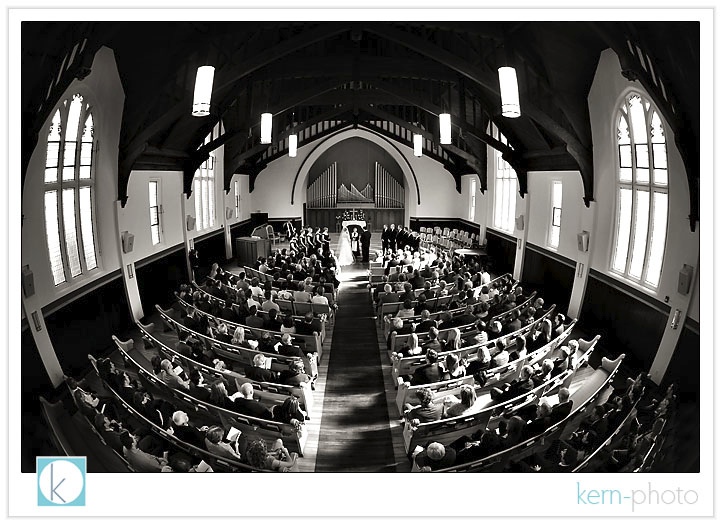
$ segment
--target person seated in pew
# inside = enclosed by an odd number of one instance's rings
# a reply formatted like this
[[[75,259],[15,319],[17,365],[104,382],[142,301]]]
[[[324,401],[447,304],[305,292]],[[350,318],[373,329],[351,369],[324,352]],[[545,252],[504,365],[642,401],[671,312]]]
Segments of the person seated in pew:
[[[500,451],[501,444],[499,435],[494,430],[483,430],[472,435],[471,440],[468,436],[464,436],[450,445],[457,451],[455,465],[461,465],[482,459],[492,455]]]
[[[201,401],[208,402],[210,399],[210,390],[209,386],[205,384],[203,376],[196,367],[189,372],[189,393],[192,397]]]
[[[380,314],[382,309],[383,305],[387,304],[396,303],[400,302],[399,297],[397,293],[392,291],[393,290],[391,284],[387,283],[384,286],[384,294],[380,296],[377,305],[377,313]]]
[[[187,413],[181,410],[178,410],[172,414],[172,423],[170,429],[175,437],[186,443],[190,444],[202,449],[204,448],[205,436],[209,426],[202,426],[197,428],[190,424],[189,418]]]
[[[433,400],[433,393],[429,388],[423,387],[416,390],[416,396],[421,405],[413,405],[406,403],[404,407],[404,417],[412,426],[416,426],[421,423],[437,421],[442,418],[444,408],[443,403],[435,403]]]
[[[500,321],[496,320],[487,324],[486,329],[489,341],[501,338],[502,336],[502,326]]]
[[[269,312],[272,310],[280,311],[279,305],[273,301],[272,292],[271,290],[266,290],[264,293],[264,297],[265,299],[260,308],[264,311]],[[271,283],[266,283],[269,284]]]
[[[245,318],[244,325],[254,328],[263,328],[264,320],[262,316],[258,315],[258,305],[251,305],[249,311],[249,315]]]
[[[125,430],[120,436],[121,443],[123,448],[123,455],[136,472],[160,472],[162,468],[168,464],[166,453],[161,457],[151,454],[140,449],[137,442],[137,437]]]
[[[477,321],[477,317],[473,314],[474,308],[472,305],[467,305],[463,313],[454,317],[450,319],[450,324],[455,327],[473,324]]]
[[[538,435],[548,429],[552,424],[551,413],[552,415],[552,406],[546,401],[541,401],[537,407],[535,419],[527,422],[524,431],[524,440]]]
[[[432,472],[441,469],[450,467],[454,465],[456,461],[456,451],[452,448],[437,442],[433,442],[428,445],[426,449],[420,452],[415,456],[414,461],[421,472]]]
[[[435,327],[431,327],[428,332],[428,338],[426,342],[421,346],[425,350],[433,350],[437,352],[442,351],[443,347],[441,343],[438,338],[439,334],[439,330]]]
[[[525,393],[529,392],[534,389],[534,384],[531,378],[533,374],[533,369],[531,365],[524,365],[521,370],[518,379],[509,383],[505,383],[499,386],[493,387],[490,392],[491,398],[500,403],[517,397]]]
[[[552,377],[556,376],[573,367],[573,363],[578,347],[578,342],[575,340],[570,340],[567,345],[563,345],[559,348],[560,352],[560,355],[552,360],[554,367],[552,373]]]
[[[391,343],[394,336],[410,334],[414,332],[414,328],[412,323],[404,324],[402,317],[391,317],[388,321],[390,324],[389,329],[389,333],[387,339],[387,349],[391,349]]]
[[[518,314],[518,310],[513,310],[509,316],[509,320],[503,327],[502,334],[506,335],[510,334],[519,330],[522,328],[522,324]]]
[[[276,331],[281,331],[282,323],[277,317],[278,313],[278,309],[272,308],[267,311],[267,319],[265,319],[263,325],[263,329],[267,330]]]
[[[465,384],[460,387],[459,398],[455,396],[447,396],[444,400],[444,407],[443,418],[450,418],[468,414],[474,412],[473,408],[477,398],[475,387]]]
[[[423,349],[419,346],[418,335],[417,333],[410,334],[408,342],[403,345],[397,352],[392,353],[392,356],[396,355],[398,358],[409,357],[420,355],[423,353]]]
[[[249,464],[254,468],[279,472],[290,472],[297,471],[296,461],[298,456],[297,452],[291,453],[284,447],[281,439],[277,439],[271,451],[269,451],[264,440],[255,440],[250,443],[246,451],[246,456]]]
[[[267,420],[272,420],[272,415],[268,408],[266,407],[258,401],[253,399],[254,390],[253,385],[249,382],[242,384],[239,391],[230,398],[233,399],[234,411],[246,415]]]
[[[399,309],[396,315],[399,318],[409,318],[414,317],[415,313],[413,304],[411,300],[405,299],[403,302],[402,308]]]
[[[504,338],[500,337],[495,340],[494,346],[495,352],[491,363],[490,368],[494,368],[498,367],[503,366],[509,363],[510,359],[510,355],[506,347],[506,342]]]
[[[123,455],[123,446],[120,437],[124,431],[122,423],[111,419],[102,413],[96,413],[95,418],[93,422],[94,426],[108,446],[120,454]]]
[[[426,351],[426,364],[416,369],[412,376],[408,377],[407,381],[412,385],[421,385],[438,382],[443,379],[444,371],[437,361],[438,359],[438,355],[437,351],[429,347]]]
[[[552,372],[554,368],[553,361],[547,358],[543,360],[540,368],[533,373],[532,378],[535,387],[541,385],[547,381],[552,378]]]
[[[281,341],[275,345],[276,352],[281,355],[291,357],[297,357],[302,358],[306,356],[299,346],[293,344],[291,333],[284,333],[281,337]]]
[[[298,360],[291,363],[288,369],[281,371],[278,381],[282,384],[293,386],[299,386],[303,383],[310,383],[313,389],[315,389],[311,376],[305,373],[304,365],[302,361]]]
[[[420,312],[420,322],[416,325],[415,330],[418,333],[427,333],[432,327],[435,328],[437,327],[436,321],[431,318],[431,314],[428,309],[425,309]]]
[[[443,347],[444,351],[452,351],[460,349],[462,344],[462,339],[460,330],[457,328],[452,328],[448,333],[445,341],[443,341]]]
[[[312,298],[311,297],[311,302],[314,304],[324,305],[329,306],[328,298],[324,296],[325,289],[321,286],[314,287],[314,294]]]
[[[489,349],[484,345],[480,345],[477,350],[477,359],[465,363],[466,375],[473,376],[476,382],[482,385],[486,383],[486,379],[483,374],[489,367],[492,361]]]
[[[460,361],[458,354],[451,353],[446,356],[445,361],[445,366],[446,370],[442,380],[448,380],[461,378],[467,375],[466,369],[464,365]]]
[[[217,328],[217,330],[213,333],[213,337],[217,340],[226,343],[231,343],[232,339],[232,335],[228,333],[228,326],[224,323],[220,323]]]
[[[517,415],[513,415],[503,426],[501,421],[498,428],[500,437],[500,451],[512,447],[524,440],[524,431],[526,427],[526,421]]]
[[[234,405],[233,400],[229,397],[225,381],[220,379],[211,384],[210,389],[210,395],[209,402],[214,405],[223,409],[233,411],[234,409]]]
[[[422,292],[417,299],[416,303],[413,307],[414,315],[417,316],[421,315],[422,312],[428,309],[428,306],[426,300],[426,295]]]
[[[245,370],[246,377],[252,380],[260,382],[269,382],[273,383],[278,381],[277,373],[266,368],[266,357],[262,354],[256,354],[253,358],[253,365]]]
[[[188,391],[190,387],[190,383],[175,371],[174,367],[170,360],[166,359],[162,359],[160,363],[160,371],[157,375],[162,382],[174,389]]]
[[[263,332],[260,339],[258,341],[258,345],[256,349],[260,352],[273,353],[277,354],[276,344],[270,332]]]
[[[313,313],[309,311],[304,314],[304,318],[303,322],[296,323],[296,335],[312,335],[316,334],[321,335],[323,328],[320,320],[315,317]]]
[[[388,284],[388,276],[384,275],[383,274],[381,282],[379,282],[373,290],[373,299],[374,303],[378,303],[379,299],[380,292],[385,292],[385,285]]]
[[[304,421],[310,419],[304,410],[303,411],[297,398],[293,396],[289,396],[279,405],[274,405],[270,411],[272,414],[270,419],[281,423],[292,424],[296,427],[296,430],[300,430]]]
[[[215,455],[233,460],[244,462],[246,450],[248,444],[247,437],[244,433],[240,432],[234,436],[230,442],[224,439],[225,432],[223,428],[219,426],[212,426],[207,429],[204,441],[205,449]]]
[[[551,416],[550,414],[551,424],[555,424],[566,418],[571,412],[573,406],[573,402],[570,398],[570,392],[568,388],[563,387],[558,390],[558,403],[552,407]]]
[[[514,361],[527,356],[527,352],[526,343],[527,341],[525,337],[521,335],[517,335],[514,339],[514,345],[513,349],[509,353],[509,362]]]

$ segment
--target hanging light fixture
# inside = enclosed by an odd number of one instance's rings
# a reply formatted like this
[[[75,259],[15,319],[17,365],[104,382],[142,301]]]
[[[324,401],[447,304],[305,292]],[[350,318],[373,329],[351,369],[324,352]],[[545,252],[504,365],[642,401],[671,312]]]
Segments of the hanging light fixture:
[[[423,154],[422,149],[423,139],[422,135],[418,134],[414,134],[413,138],[414,150],[414,155],[417,157],[422,157]]]
[[[439,113],[440,137],[440,144],[451,144],[451,117],[449,113]]]
[[[288,136],[289,144],[289,154],[288,152],[289,157],[296,157],[297,153],[297,150],[298,138],[296,134],[292,134]]]
[[[272,135],[272,113],[261,113],[261,137],[260,142],[263,144],[270,144],[272,141],[271,137]]]
[[[518,85],[516,72],[513,67],[503,66],[498,68],[500,90],[502,105],[502,115],[509,118],[518,118],[521,114],[520,110]]]
[[[200,117],[208,116],[210,113],[210,106],[214,75],[214,66],[200,66],[197,71],[194,92],[194,96],[192,110],[192,115]]]

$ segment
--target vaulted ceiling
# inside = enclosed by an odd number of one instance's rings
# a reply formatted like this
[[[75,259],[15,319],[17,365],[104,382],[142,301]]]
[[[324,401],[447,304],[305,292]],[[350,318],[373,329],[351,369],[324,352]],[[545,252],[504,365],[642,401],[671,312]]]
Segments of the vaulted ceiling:
[[[517,173],[523,195],[529,170],[580,170],[586,203],[594,199],[591,127],[587,100],[601,50],[612,48],[619,56],[623,74],[645,88],[672,128],[684,162],[690,186],[690,223],[693,229],[698,217],[699,151],[699,25],[695,22],[116,22],[24,22],[22,29],[23,178],[45,120],[72,80],[88,75],[95,52],[103,45],[113,49],[126,96],[119,147],[119,199],[125,204],[129,174],[134,169],[183,170],[185,191],[190,194],[193,174],[214,147],[225,145],[225,189],[234,173],[251,174],[251,188],[270,161],[285,154],[288,134],[301,132],[299,146],[348,126],[363,127],[410,146],[412,132],[425,137],[425,153],[442,163],[460,187],[460,175],[476,171],[482,177],[481,191],[486,189],[486,144],[499,148]],[[515,119],[502,118],[497,70],[502,64],[516,67],[519,80],[522,117]],[[190,116],[196,68],[206,63],[216,66],[210,117],[201,118]],[[438,114],[445,109],[452,113],[453,144],[438,145]],[[274,115],[274,144],[260,145],[259,114],[268,111]],[[215,142],[201,148],[204,139],[220,119],[226,132]],[[508,147],[487,134],[490,120],[508,137]]]

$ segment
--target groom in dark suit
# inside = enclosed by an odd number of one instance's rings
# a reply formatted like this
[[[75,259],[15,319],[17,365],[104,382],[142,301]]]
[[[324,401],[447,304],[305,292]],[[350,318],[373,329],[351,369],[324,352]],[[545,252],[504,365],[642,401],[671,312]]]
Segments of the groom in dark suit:
[[[365,226],[360,236],[360,240],[362,248],[362,262],[369,263],[369,254],[371,238],[371,234]]]

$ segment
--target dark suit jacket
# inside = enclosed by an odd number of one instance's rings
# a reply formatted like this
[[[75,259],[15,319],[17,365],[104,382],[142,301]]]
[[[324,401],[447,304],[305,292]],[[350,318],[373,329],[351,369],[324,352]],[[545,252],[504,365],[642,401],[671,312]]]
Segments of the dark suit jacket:
[[[205,432],[199,430],[192,426],[176,426],[174,423],[172,426],[175,436],[185,442],[196,446],[202,449],[205,449],[204,439],[205,441]]]
[[[415,371],[412,378],[412,385],[421,385],[441,381],[443,377],[443,372],[437,363],[423,365]]]
[[[370,245],[371,238],[371,234],[367,229],[360,234],[360,241],[363,247],[368,248]]]
[[[278,352],[280,355],[292,357],[298,357],[303,358],[304,354],[300,347],[292,345],[286,345],[282,344],[278,346]]]
[[[239,413],[263,419],[270,420],[272,419],[272,415],[270,411],[258,401],[251,399],[239,398],[235,399],[234,403],[236,411]]]
[[[570,413],[572,409],[573,401],[569,400],[567,402],[558,404],[552,408],[552,412],[550,417],[553,424],[558,422],[562,420],[567,417]]]
[[[278,381],[277,380],[276,373],[271,370],[266,369],[254,366],[246,369],[246,377],[253,380],[261,382],[270,382],[274,383]]]
[[[201,386],[201,387],[191,384],[189,390],[189,394],[196,399],[203,401],[209,401],[210,397],[210,391],[206,388]]]

